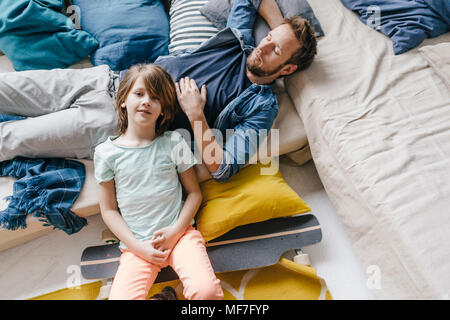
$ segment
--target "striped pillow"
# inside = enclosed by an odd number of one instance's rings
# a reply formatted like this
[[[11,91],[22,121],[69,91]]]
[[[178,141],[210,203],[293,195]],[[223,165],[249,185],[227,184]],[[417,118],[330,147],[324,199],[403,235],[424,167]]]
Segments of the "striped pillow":
[[[199,9],[209,1],[207,0],[172,0],[172,1],[169,13],[170,19],[170,35],[169,54],[172,54],[180,50],[197,48],[202,43],[217,33],[218,29],[205,17],[200,13]]]

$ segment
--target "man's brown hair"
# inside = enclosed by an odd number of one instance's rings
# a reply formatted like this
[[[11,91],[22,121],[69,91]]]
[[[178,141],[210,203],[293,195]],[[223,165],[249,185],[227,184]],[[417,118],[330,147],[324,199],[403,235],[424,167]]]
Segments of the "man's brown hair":
[[[284,23],[290,25],[301,45],[301,49],[294,53],[291,58],[287,62],[287,64],[294,64],[298,66],[298,70],[303,70],[309,67],[313,61],[314,57],[317,52],[317,41],[314,29],[307,20],[298,16],[294,16],[292,17],[284,19]]]
[[[157,136],[158,136],[168,129],[173,120],[178,107],[174,81],[170,75],[162,68],[153,64],[135,64],[126,73],[119,86],[116,99],[115,108],[118,114],[119,130],[121,134],[124,134],[128,126],[127,110],[121,106],[125,103],[127,97],[138,78],[142,77],[144,81],[145,87],[149,94],[150,95],[158,98],[161,105],[161,110],[163,114],[157,119],[155,131]]]

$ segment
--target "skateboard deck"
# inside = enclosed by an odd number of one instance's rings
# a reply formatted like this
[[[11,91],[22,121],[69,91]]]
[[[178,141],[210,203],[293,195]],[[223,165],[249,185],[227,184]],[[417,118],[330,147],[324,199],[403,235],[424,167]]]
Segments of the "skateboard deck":
[[[261,222],[240,226],[217,238],[206,243],[207,252],[215,272],[237,271],[264,267],[276,264],[285,252],[292,249],[296,249],[320,242],[322,238],[320,224],[313,214],[305,214],[299,216],[273,219]],[[118,268],[121,253],[118,243],[106,245],[88,247],[83,251],[80,264],[82,276],[86,279],[100,279],[113,278]],[[154,283],[178,279],[177,275],[169,265],[160,271]]]

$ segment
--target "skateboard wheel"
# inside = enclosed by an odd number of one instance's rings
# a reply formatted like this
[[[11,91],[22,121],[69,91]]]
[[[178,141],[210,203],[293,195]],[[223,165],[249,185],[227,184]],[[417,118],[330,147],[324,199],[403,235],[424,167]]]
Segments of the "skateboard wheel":
[[[109,298],[109,296],[111,289],[112,285],[109,281],[108,284],[104,285],[100,288],[99,294],[97,298],[97,300],[105,300]]]
[[[293,257],[293,261],[296,263],[307,266],[311,266],[311,262],[310,258],[308,254],[301,253]]]
[[[113,244],[118,242],[119,241],[117,237],[108,229],[105,229],[102,233],[102,239],[103,243],[108,244]]]

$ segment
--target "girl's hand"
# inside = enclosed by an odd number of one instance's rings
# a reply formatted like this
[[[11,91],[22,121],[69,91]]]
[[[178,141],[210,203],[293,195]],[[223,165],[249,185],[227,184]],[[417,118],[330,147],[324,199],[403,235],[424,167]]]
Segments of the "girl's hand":
[[[153,246],[152,240],[148,240],[146,241],[137,241],[135,245],[130,250],[145,260],[158,266],[161,267],[170,254],[172,250],[166,250],[158,249]]]
[[[206,85],[203,85],[200,92],[195,81],[195,80],[186,77],[180,79],[180,82],[175,84],[178,101],[184,113],[186,114],[190,121],[200,119],[203,114],[203,110],[206,103]]]
[[[176,244],[183,233],[183,232],[179,231],[175,226],[170,226],[161,229],[155,232],[154,233],[152,240],[151,240],[154,247],[158,249],[163,251],[166,250],[171,250]]]

